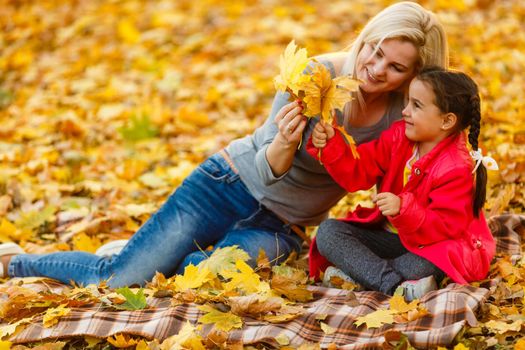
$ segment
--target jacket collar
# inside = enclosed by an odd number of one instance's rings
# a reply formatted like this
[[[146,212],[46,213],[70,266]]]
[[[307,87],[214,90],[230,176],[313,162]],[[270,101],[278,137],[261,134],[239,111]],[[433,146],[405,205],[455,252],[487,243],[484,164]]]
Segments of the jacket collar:
[[[405,189],[411,188],[415,186],[420,182],[423,177],[422,174],[428,171],[428,169],[433,163],[439,159],[443,152],[452,147],[457,147],[465,144],[465,136],[463,132],[458,133],[460,134],[455,134],[451,135],[443,140],[434,147],[431,151],[421,158],[414,163],[412,167],[410,179],[406,184]],[[415,144],[414,142],[410,142],[411,146]]]

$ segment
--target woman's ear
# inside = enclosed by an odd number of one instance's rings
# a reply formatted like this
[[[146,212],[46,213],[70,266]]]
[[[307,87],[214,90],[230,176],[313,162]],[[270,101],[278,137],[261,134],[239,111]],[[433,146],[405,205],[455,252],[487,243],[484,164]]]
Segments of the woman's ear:
[[[443,118],[443,122],[441,128],[442,130],[446,131],[450,131],[454,129],[455,128],[458,121],[458,116],[457,118],[456,114],[449,112],[451,113],[448,113],[444,114]]]

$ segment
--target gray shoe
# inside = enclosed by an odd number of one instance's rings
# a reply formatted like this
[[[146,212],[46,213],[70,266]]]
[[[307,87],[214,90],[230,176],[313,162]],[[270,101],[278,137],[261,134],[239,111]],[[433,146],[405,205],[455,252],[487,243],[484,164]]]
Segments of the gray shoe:
[[[409,302],[415,299],[419,299],[429,292],[438,289],[437,284],[433,275],[417,280],[409,280],[402,282],[396,290],[396,294],[403,292],[402,293],[405,298],[405,300]]]
[[[332,283],[331,280],[332,277],[338,277],[342,279],[343,281],[352,283],[356,285],[358,284],[349,276],[340,269],[336,267],[332,266],[330,266],[325,270],[324,274],[322,284],[325,287],[333,288],[337,286]]]
[[[124,239],[120,239],[122,240],[117,240],[111,241],[101,246],[96,250],[95,254],[99,256],[107,257],[120,253],[120,252],[128,242],[130,240]]]
[[[8,242],[6,243],[0,244],[0,257],[1,257],[9,255],[14,255],[23,254],[26,252],[17,244],[12,242]],[[5,271],[3,265],[0,261],[0,278],[4,278],[8,277],[8,274],[6,270]]]

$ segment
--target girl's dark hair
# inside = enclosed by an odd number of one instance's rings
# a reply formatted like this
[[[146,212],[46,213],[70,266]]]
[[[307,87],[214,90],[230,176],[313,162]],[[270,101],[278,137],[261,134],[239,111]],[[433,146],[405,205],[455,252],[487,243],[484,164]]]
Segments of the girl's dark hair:
[[[435,103],[442,113],[454,113],[458,118],[458,123],[457,130],[461,131],[469,127],[468,140],[475,152],[478,148],[478,137],[480,133],[480,121],[481,117],[480,106],[480,98],[477,84],[471,78],[465,74],[460,72],[449,71],[439,67],[432,66],[422,69],[419,73],[416,78],[430,85],[435,95]],[[475,217],[479,217],[479,213],[485,203],[486,197],[487,172],[483,164],[477,167],[476,174],[475,192],[473,196],[473,211]]]

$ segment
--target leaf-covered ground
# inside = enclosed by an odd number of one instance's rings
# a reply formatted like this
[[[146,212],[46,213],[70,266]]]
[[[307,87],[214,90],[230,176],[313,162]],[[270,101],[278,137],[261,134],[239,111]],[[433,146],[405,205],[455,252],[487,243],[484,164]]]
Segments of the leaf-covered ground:
[[[129,237],[165,199],[197,164],[233,139],[250,132],[265,120],[275,91],[272,79],[278,72],[278,56],[293,38],[312,55],[345,48],[368,18],[392,2],[356,0],[267,1],[205,0],[152,1],[140,0],[12,1],[0,0],[0,242],[17,241],[30,253],[75,249],[93,251],[106,241]],[[524,213],[525,201],[525,5],[522,1],[454,0],[421,1],[438,14],[448,33],[453,67],[469,72],[481,87],[484,119],[481,147],[498,161],[501,171],[490,175],[487,216],[505,212]],[[524,348],[523,342],[515,343],[524,327],[525,261],[512,263],[501,260],[491,273],[503,279],[479,316],[481,327],[466,330],[460,342],[466,346]],[[346,197],[331,213],[340,217],[358,201],[368,201],[367,193]],[[74,341],[61,346],[74,346]]]

